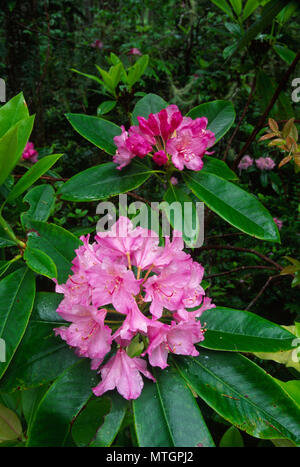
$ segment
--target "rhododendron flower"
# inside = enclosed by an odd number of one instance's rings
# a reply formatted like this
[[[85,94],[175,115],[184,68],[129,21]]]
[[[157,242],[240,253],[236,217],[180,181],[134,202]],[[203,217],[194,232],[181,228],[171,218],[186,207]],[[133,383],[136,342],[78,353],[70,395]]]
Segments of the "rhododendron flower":
[[[28,160],[33,163],[36,163],[38,159],[38,153],[34,148],[34,144],[31,142],[27,142],[27,143],[23,152],[22,157],[23,160]]]
[[[276,165],[274,161],[269,157],[264,158],[263,156],[255,161],[257,166],[260,170],[272,170],[275,166]]]
[[[103,42],[101,40],[97,39],[92,43],[91,44],[90,43],[91,47],[101,49],[103,48]]]
[[[249,155],[245,155],[241,160],[238,165],[238,169],[242,170],[246,170],[253,165],[254,161]]]
[[[281,230],[283,225],[283,221],[275,217],[273,219],[279,230]]]
[[[113,159],[117,165],[119,170],[130,163],[131,159],[136,156],[141,157],[145,157],[148,153],[157,165],[171,164],[179,170],[183,170],[185,167],[191,170],[198,171],[202,169],[203,165],[202,157],[209,152],[206,150],[215,143],[215,137],[214,133],[207,129],[207,119],[203,117],[194,120],[189,117],[183,117],[181,113],[176,105],[171,105],[155,114],[151,113],[147,118],[141,116],[137,116],[138,126],[131,126],[127,132],[122,125],[122,134],[114,138],[117,149]]]
[[[135,399],[139,397],[141,393],[144,384],[140,373],[155,382],[154,378],[146,368],[146,362],[140,358],[130,358],[125,351],[121,348],[114,357],[111,358],[107,364],[102,367],[100,371],[101,373],[102,379],[101,383],[94,388],[93,391],[96,396],[101,396],[103,393],[116,387],[119,393],[126,399]]]
[[[170,178],[170,183],[173,185],[177,185],[178,184],[178,180],[177,177],[173,176]]]
[[[72,346],[79,357],[91,358],[91,369],[99,369],[102,379],[93,392],[98,395],[115,388],[127,399],[134,399],[140,395],[143,385],[142,375],[154,380],[147,368],[146,357],[152,366],[166,367],[169,353],[198,356],[195,344],[204,340],[204,333],[199,318],[204,310],[214,307],[201,285],[204,269],[183,251],[183,242],[181,233],[174,230],[172,241],[166,236],[164,246],[159,246],[159,238],[156,233],[141,227],[134,228],[130,220],[121,216],[109,232],[99,232],[91,244],[89,236],[81,238],[82,244],[76,251],[76,256],[72,263],[72,272],[65,284],[56,284],[56,292],[62,293],[64,297],[57,310],[61,317],[72,324],[56,328],[54,332]],[[129,350],[133,339],[140,343],[139,357],[133,356]],[[117,351],[106,364],[102,363],[107,353]]]
[[[140,50],[138,48],[134,47],[132,48],[131,48],[129,52],[128,53],[128,54],[133,55],[139,55],[141,56],[142,54]]]

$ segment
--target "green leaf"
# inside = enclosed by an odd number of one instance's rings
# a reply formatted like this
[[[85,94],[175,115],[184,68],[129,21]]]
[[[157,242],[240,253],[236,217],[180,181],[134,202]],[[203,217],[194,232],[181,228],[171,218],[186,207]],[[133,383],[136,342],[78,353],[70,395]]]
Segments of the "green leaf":
[[[156,113],[168,106],[168,103],[159,96],[155,94],[150,93],[138,101],[134,108],[132,115],[132,121],[134,125],[138,125],[137,116],[141,116],[147,119],[150,113]]]
[[[50,387],[44,395],[39,404],[36,410],[27,434],[28,436],[27,446],[33,447],[48,446],[63,446],[66,440],[70,427],[71,422],[78,414],[87,401],[92,396],[91,388],[95,383],[94,379],[95,373],[90,370],[90,363],[88,359],[79,359],[74,365],[66,370]]]
[[[300,409],[300,380],[293,380],[286,382],[284,382],[277,380],[280,385],[289,395],[296,403],[299,407]]]
[[[23,151],[31,133],[33,125],[34,120],[34,116],[29,117],[19,121],[4,134],[0,139],[0,185],[2,185],[20,159]]]
[[[51,279],[53,278],[57,278],[57,269],[55,264],[51,258],[47,254],[40,250],[35,248],[31,247],[31,243],[32,237],[28,239],[26,248],[24,254],[24,259],[28,267],[38,274],[43,275]]]
[[[22,411],[26,420],[28,426],[30,425],[33,415],[40,401],[47,389],[47,388],[46,384],[45,386],[41,386],[36,388],[26,390],[21,392],[21,397]]]
[[[201,322],[204,323],[207,330],[205,333],[205,339],[200,345],[210,349],[246,352],[271,352],[284,351],[293,348],[294,335],[284,328],[250,312],[221,307],[217,307],[205,311],[201,316]]]
[[[33,306],[35,294],[35,281],[33,273],[27,268],[21,268],[7,276],[0,282],[0,337],[5,341],[6,349],[6,361],[0,364],[0,378],[2,377],[8,366],[25,332]]]
[[[108,100],[110,101],[105,101],[100,104],[97,109],[97,116],[100,117],[103,115],[108,113],[116,107],[117,101],[112,101]]]
[[[56,266],[58,282],[61,283],[67,280],[72,265],[71,261],[75,258],[75,250],[81,245],[81,241],[68,231],[54,224],[48,224],[44,222],[35,221],[31,221],[33,228],[38,235],[31,234],[30,239],[30,248],[34,248],[40,250],[50,257]]]
[[[186,183],[193,193],[211,209],[230,224],[242,231],[257,238],[268,241],[279,242],[280,240],[278,229],[271,215],[257,199],[252,195],[243,190],[236,185],[213,174],[203,173],[199,172],[184,172],[183,177]]]
[[[203,419],[202,415],[193,395],[190,390],[174,368],[170,367],[162,371],[157,369],[154,374],[157,380],[156,385],[152,382],[146,381],[140,397],[133,401],[133,405],[136,433],[140,447],[181,447],[214,446],[212,438]]]
[[[116,147],[114,143],[113,138],[121,134],[121,128],[113,123],[107,120],[98,117],[81,114],[65,114],[66,117],[75,130],[82,136],[95,145],[109,154],[114,155],[116,151]]]
[[[241,13],[242,9],[242,0],[229,0],[232,7],[236,15],[239,17]]]
[[[257,0],[247,0],[247,2],[244,8],[241,20],[244,21],[256,10],[259,5],[259,1]]]
[[[215,134],[216,142],[217,142],[224,136],[234,123],[235,117],[235,111],[231,101],[217,100],[202,104],[190,110],[187,115],[193,119],[201,117],[206,117],[208,120],[208,124],[207,128]]]
[[[224,161],[215,158],[210,156],[204,156],[203,159],[204,164],[202,169],[201,172],[204,173],[211,173],[216,175],[222,178],[230,181],[231,180],[238,180],[238,176],[232,171]]]
[[[290,65],[291,65],[296,56],[296,53],[291,50],[287,47],[286,46],[274,45],[273,47],[276,52],[284,61]]]
[[[20,93],[11,99],[4,105],[0,109],[0,138],[2,138],[7,131],[17,123],[21,120],[28,118],[29,114],[27,106],[24,98],[23,93]]]
[[[81,72],[80,71],[73,68],[71,68],[71,72],[72,71],[87,78],[97,82],[99,84],[103,86],[105,86],[105,84],[101,79],[94,75],[88,74]]]
[[[110,403],[109,399],[105,397],[102,397],[95,400],[89,401],[86,407],[81,412],[76,419],[72,426],[72,437],[78,447],[88,446],[95,436],[97,430],[103,423],[107,414],[109,413],[110,407]]]
[[[29,210],[21,214],[21,222],[24,229],[30,229],[31,225],[30,220],[47,221],[54,207],[55,201],[55,192],[51,185],[40,185],[33,188],[27,193],[23,199],[23,201],[29,203],[30,207]]]
[[[217,6],[231,18],[234,19],[234,16],[231,8],[227,2],[226,0],[211,0],[213,4],[214,3]]]
[[[243,439],[239,430],[233,426],[231,426],[224,434],[221,439],[220,442],[219,447],[244,447],[244,444]]]
[[[13,188],[8,197],[6,201],[12,201],[18,197],[33,184],[36,180],[50,169],[63,154],[58,154],[54,155],[47,156],[43,158],[34,164],[23,176],[17,183]]]
[[[3,248],[8,246],[12,246],[16,245],[15,243],[8,235],[2,227],[0,227],[0,248]]]
[[[110,68],[109,73],[111,80],[111,85],[114,90],[118,85],[120,81],[122,71],[124,70],[123,64],[122,63],[118,63]]]
[[[127,70],[128,75],[127,77],[127,81],[130,88],[139,80],[144,73],[148,65],[149,60],[149,56],[147,55],[143,55],[145,56],[140,57],[134,65]]]
[[[288,438],[296,442],[300,442],[300,428],[299,424],[300,414],[300,409],[273,378],[250,360],[237,353],[212,351],[202,349],[198,357],[180,357],[175,360],[180,372],[187,382],[202,399],[220,415],[238,428],[255,437],[266,439]]]
[[[0,404],[0,444],[4,441],[15,440],[22,436],[22,426],[20,421],[17,415],[11,410],[4,406],[5,405]]]
[[[99,200],[135,189],[146,181],[154,171],[138,161],[133,161],[129,166],[117,171],[116,164],[111,162],[90,168],[74,176],[66,183],[62,186],[59,192],[63,199],[71,201],[90,201]]]
[[[41,292],[37,294],[31,318],[23,338],[5,375],[2,381],[1,388],[6,391],[26,390],[37,387],[54,380],[68,368],[79,360],[75,354],[60,337],[55,337],[54,329],[62,324],[66,324],[56,311],[61,300],[62,296],[54,293]]]
[[[196,244],[200,234],[200,228],[198,215],[196,205],[189,196],[183,190],[171,184],[170,185],[163,198],[168,204],[161,203],[168,220],[174,229],[183,233],[183,239],[189,247],[193,247]],[[174,205],[174,209],[172,209],[172,203],[180,203],[179,209]],[[181,209],[181,216],[178,215]]]
[[[120,428],[125,416],[126,411],[128,407],[128,402],[116,392],[111,392],[105,396],[105,399],[109,399],[110,407],[109,411],[105,417],[102,425],[98,427],[94,440],[90,443],[90,447],[109,447],[113,442]]]
[[[286,5],[286,0],[270,0],[267,4],[263,10],[259,18],[255,23],[251,25],[237,45],[236,52],[247,46],[259,33],[263,32],[266,28],[273,20],[276,16]]]

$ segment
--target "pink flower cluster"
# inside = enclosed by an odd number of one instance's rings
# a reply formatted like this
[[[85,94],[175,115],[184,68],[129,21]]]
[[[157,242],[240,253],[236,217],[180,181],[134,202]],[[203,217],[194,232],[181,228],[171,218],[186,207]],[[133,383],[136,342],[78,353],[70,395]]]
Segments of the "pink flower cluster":
[[[119,170],[128,165],[134,157],[138,157],[143,158],[149,154],[157,165],[162,166],[171,161],[176,168],[181,171],[185,167],[191,170],[198,171],[202,169],[203,165],[202,159],[208,148],[212,146],[215,141],[215,137],[214,133],[207,129],[207,118],[203,117],[193,120],[189,117],[183,117],[181,113],[176,105],[171,105],[155,114],[151,113],[147,119],[141,116],[137,117],[138,121],[138,126],[131,126],[127,132],[122,125],[122,134],[113,138],[117,148],[113,161],[117,164]]]
[[[246,170],[253,165],[254,160],[248,155],[245,155],[241,160],[238,165],[238,169],[241,170]]]
[[[272,170],[275,166],[276,165],[272,158],[268,157],[264,158],[265,157],[260,157],[255,161],[257,166],[260,170]]]
[[[32,142],[28,142],[26,145],[22,155],[22,159],[24,160],[28,160],[33,163],[36,163],[38,159],[38,152],[34,149],[34,145]]]
[[[141,56],[142,54],[140,50],[138,48],[134,47],[133,48],[132,47],[128,53],[130,55],[137,55]]]
[[[174,232],[172,241],[166,236],[164,247],[159,245],[159,238],[155,232],[138,227],[133,229],[131,221],[125,217],[120,217],[109,232],[97,234],[93,243],[89,243],[89,237],[81,237],[83,245],[78,248],[72,267],[72,274],[64,285],[56,284],[56,291],[65,295],[56,312],[72,324],[68,327],[64,326],[55,329],[55,333],[76,349],[78,356],[91,358],[91,369],[100,369],[102,380],[92,391],[98,396],[115,387],[125,399],[134,399],[140,396],[143,386],[141,374],[156,381],[147,369],[146,355],[150,364],[163,369],[168,366],[168,353],[197,356],[198,352],[194,344],[204,340],[204,332],[198,319],[204,310],[214,307],[201,286],[204,268],[183,251],[183,241],[179,232]],[[102,364],[104,358],[110,352],[114,352],[117,347],[116,352],[106,363]]]

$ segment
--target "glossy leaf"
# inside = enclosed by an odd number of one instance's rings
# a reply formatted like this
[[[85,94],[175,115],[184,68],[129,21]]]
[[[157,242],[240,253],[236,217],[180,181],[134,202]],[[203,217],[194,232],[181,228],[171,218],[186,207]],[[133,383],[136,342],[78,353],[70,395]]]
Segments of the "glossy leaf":
[[[279,233],[271,215],[257,199],[252,195],[243,190],[236,185],[213,174],[203,173],[199,172],[184,172],[183,176],[186,183],[193,193],[211,209],[230,224],[242,231],[259,239],[270,241],[280,241]]]
[[[32,130],[34,120],[34,116],[32,116],[19,121],[4,134],[0,140],[0,184],[1,186],[19,161],[22,155],[22,153],[28,140]]]
[[[155,371],[154,375],[157,379],[157,383],[146,381],[141,396],[133,402],[135,425],[139,445],[143,447],[183,447],[214,446],[213,441],[204,421],[202,415],[193,395],[183,380],[174,368],[170,367],[162,371]]]
[[[95,383],[94,379],[95,373],[90,370],[90,362],[86,359],[79,359],[76,363],[65,371],[50,387],[44,395],[39,404],[36,410],[27,434],[28,438],[27,445],[32,447],[49,446],[53,447],[58,446],[63,446],[66,440],[70,427],[70,423],[77,415],[92,395],[91,388]]]
[[[300,428],[299,424],[300,414],[300,409],[273,378],[258,366],[238,353],[228,352],[220,352],[202,349],[198,357],[180,357],[176,359],[176,364],[186,381],[201,398],[220,415],[238,428],[245,431],[253,436],[266,439],[288,438],[296,442],[300,442]]]
[[[74,354],[74,349],[70,349],[67,344],[54,334],[54,329],[65,323],[56,311],[57,308],[62,298],[60,294],[42,292],[37,294],[31,318],[23,338],[10,366],[7,371],[2,381],[1,388],[6,391],[25,390],[37,387],[54,380],[68,368],[78,361],[78,357]]]
[[[34,274],[27,268],[21,268],[7,276],[0,282],[0,337],[5,341],[6,349],[6,362],[0,362],[0,378],[2,377],[8,366],[25,332],[33,306],[35,294],[35,283]]]
[[[23,93],[19,93],[19,94],[15,96],[0,108],[0,138],[12,127],[21,120],[25,119],[25,118],[29,117],[28,109],[24,98]]]
[[[155,94],[148,94],[138,101],[134,108],[132,115],[132,119],[133,125],[138,125],[137,116],[141,116],[147,119],[150,113],[156,113],[168,106],[168,103],[159,96]]]
[[[34,164],[23,176],[17,183],[13,188],[8,197],[7,201],[11,201],[15,199],[19,196],[26,190],[45,173],[51,168],[62,155],[63,154],[53,155],[47,156],[43,158]]]
[[[21,213],[21,222],[24,229],[30,229],[31,227],[30,220],[47,221],[54,207],[55,201],[55,192],[51,185],[40,185],[33,188],[27,193],[23,199],[23,201],[29,203],[30,207],[28,211]]]
[[[164,195],[164,199],[168,204],[161,203],[162,206],[165,207],[164,211],[170,223],[174,229],[183,232],[183,239],[188,246],[191,247],[196,244],[199,239],[200,233],[200,228],[199,219],[195,203],[192,200],[188,194],[187,194],[181,189],[171,184]],[[172,203],[180,203],[179,209],[176,208],[176,204],[174,204],[174,209],[172,209]],[[181,216],[178,215],[181,209]]]
[[[51,258],[47,254],[42,251],[31,246],[32,238],[29,238],[27,244],[26,248],[24,252],[24,259],[28,267],[38,274],[40,274],[52,279],[57,277],[57,269],[55,264]]]
[[[219,446],[220,447],[244,447],[244,443],[241,434],[238,429],[233,426],[231,426],[224,434],[221,439]]]
[[[81,114],[66,114],[66,117],[75,130],[82,136],[99,148],[112,155],[116,153],[116,147],[113,140],[114,137],[121,134],[121,128],[113,123],[107,120],[98,117]]]
[[[0,443],[4,442],[2,441],[14,440],[22,436],[22,426],[20,421],[17,415],[11,410],[4,406],[5,405],[0,404]]]
[[[44,222],[35,221],[31,221],[32,226],[36,233],[30,235],[30,248],[34,248],[40,250],[50,257],[56,266],[57,270],[57,276],[59,283],[65,282],[67,280],[72,265],[71,261],[75,258],[75,250],[80,246],[81,241],[68,231],[54,224],[48,224]]]
[[[149,56],[147,55],[142,55],[144,56],[140,57],[132,67],[128,68],[127,73],[128,73],[127,77],[127,81],[129,85],[130,88],[139,80],[144,73],[148,65],[149,60]]]
[[[204,323],[207,330],[205,334],[205,340],[200,344],[209,349],[248,352],[273,352],[289,350],[293,347],[294,335],[284,328],[250,312],[221,307],[217,307],[206,311],[201,315],[201,322]]]
[[[88,446],[95,436],[97,430],[103,423],[107,414],[109,413],[110,409],[110,403],[109,399],[105,397],[102,397],[95,400],[89,401],[86,407],[81,412],[76,419],[72,426],[72,437],[78,447]]]
[[[63,185],[59,192],[63,199],[71,201],[89,201],[105,199],[111,196],[133,190],[145,182],[151,175],[154,171],[138,161],[133,161],[129,166],[117,171],[116,164],[111,162],[90,168],[76,175]]]
[[[202,169],[201,172],[204,173],[211,173],[216,175],[227,180],[238,180],[238,177],[235,172],[232,171],[225,162],[219,159],[209,156],[204,156],[203,159],[204,164]]]
[[[96,434],[93,440],[90,444],[90,447],[109,447],[113,442],[120,428],[125,416],[126,411],[128,407],[128,401],[123,398],[115,391],[113,392],[109,392],[105,397],[106,401],[108,398],[110,406],[110,409],[106,416],[105,416],[103,424],[97,429]]]
[[[15,245],[15,243],[8,235],[2,227],[0,227],[0,248],[5,248],[3,247],[11,246]]]
[[[190,110],[187,115],[193,119],[201,117],[206,117],[208,120],[208,124],[207,128],[215,134],[216,142],[217,142],[224,136],[234,123],[235,117],[235,111],[231,101],[218,100],[210,102],[201,104],[198,106]]]
[[[287,47],[278,45],[274,45],[273,47],[276,52],[284,61],[290,65],[291,65],[296,56],[296,53],[291,50]]]

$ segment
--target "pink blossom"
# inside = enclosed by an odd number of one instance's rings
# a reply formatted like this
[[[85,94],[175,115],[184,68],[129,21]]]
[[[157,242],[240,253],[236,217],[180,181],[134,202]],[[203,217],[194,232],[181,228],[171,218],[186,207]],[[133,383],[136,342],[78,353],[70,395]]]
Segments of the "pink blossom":
[[[107,232],[98,232],[96,239],[100,247],[108,249],[107,254],[108,256],[112,256],[113,252],[117,252],[124,255],[128,255],[127,254],[137,250],[141,247],[143,241],[142,234],[143,232],[139,229],[134,229],[131,221],[127,218],[123,216],[120,216],[119,220],[115,223],[111,231]]]
[[[72,272],[65,284],[58,284],[55,279],[57,293],[62,293],[64,297],[57,309],[58,314],[70,323],[69,327],[63,326],[55,329],[55,333],[73,347],[78,356],[90,358],[92,370],[100,369],[102,380],[94,390],[95,395],[100,395],[108,390],[116,388],[126,399],[133,399],[139,396],[143,386],[141,373],[153,380],[152,375],[146,370],[147,362],[141,358],[130,358],[127,352],[133,338],[137,338],[144,347],[142,356],[147,357],[151,365],[166,368],[169,352],[184,355],[199,355],[194,345],[204,339],[203,331],[198,320],[204,310],[214,307],[201,285],[205,269],[182,250],[184,246],[181,232],[174,231],[172,240],[166,236],[164,246],[159,246],[159,237],[155,232],[139,227],[135,228],[127,217],[120,217],[109,232],[101,232],[96,235],[94,243],[90,241],[90,236],[81,237],[82,245],[75,251],[76,255],[71,268]],[[102,363],[107,354],[117,348],[117,354],[106,363]]]
[[[149,361],[152,366],[158,366],[163,369],[168,366],[167,359],[169,352],[182,355],[188,355],[197,356],[199,353],[194,346],[194,344],[204,340],[203,333],[200,322],[198,321],[186,321],[178,323],[178,324],[173,320],[170,326],[155,322],[148,330],[148,334],[150,342],[147,351],[144,353],[149,355]]]
[[[130,135],[125,130],[124,126],[121,126],[122,131],[121,135],[117,136],[113,138],[117,148],[116,154],[114,155],[113,160],[116,164],[119,164],[118,169],[120,170],[124,167],[130,163],[131,159],[137,156],[141,158],[145,157],[152,149],[152,147],[149,143],[146,138],[136,133]]]
[[[103,48],[103,42],[101,40],[97,39],[92,43],[91,44],[90,43],[91,47],[101,49]]]
[[[182,116],[177,106],[175,105],[169,105],[166,109],[162,109],[161,111],[156,114],[150,114],[147,121],[144,117],[137,117],[141,131],[153,137],[161,137],[163,141],[167,141],[178,127],[182,121]]]
[[[103,323],[106,315],[106,309],[98,310],[94,307],[86,307],[84,310],[82,306],[81,315],[73,316],[73,323],[68,327],[63,326],[55,329],[55,334],[60,336],[70,346],[75,347],[79,356],[88,357],[92,359],[97,359],[101,362],[104,357],[110,350],[112,340],[111,335],[111,329]]]
[[[126,399],[137,399],[140,395],[144,384],[140,373],[155,382],[154,378],[146,368],[147,366],[146,361],[138,357],[130,358],[127,354],[124,349],[120,348],[114,356],[100,369],[102,380],[93,390],[93,391],[96,396],[100,396],[105,392],[117,388],[118,392]]]
[[[138,48],[134,47],[133,48],[132,47],[128,53],[130,55],[137,55],[141,56],[142,54],[140,50]]]
[[[274,161],[269,157],[263,158],[265,157],[260,157],[255,161],[257,166],[260,170],[272,170],[275,166],[276,165]]]
[[[190,271],[188,262],[182,262],[179,264],[171,264],[165,268],[163,270],[160,275],[154,275],[148,278],[144,285],[145,292],[146,292],[144,300],[146,302],[151,302],[150,311],[153,316],[158,319],[162,316],[162,312],[164,307],[170,310],[174,310],[178,309],[184,296],[184,289],[188,284],[190,277]]]
[[[177,177],[173,176],[170,178],[170,183],[173,185],[177,185],[178,184],[178,180]]]
[[[27,143],[23,152],[22,157],[23,160],[28,160],[33,163],[36,163],[38,159],[38,153],[34,148],[34,144],[31,142],[27,142]]]
[[[252,166],[254,161],[249,155],[245,155],[241,160],[238,165],[238,169],[242,170],[246,170],[251,166]]]
[[[156,164],[160,166],[161,166],[165,165],[168,161],[168,157],[165,151],[161,150],[155,153],[154,154],[153,159]]]
[[[194,120],[185,117],[182,123],[175,133],[177,135],[168,140],[166,148],[167,152],[172,155],[172,162],[177,169],[182,170],[186,167],[192,170],[197,171],[201,170],[203,166],[203,162],[202,159],[208,147],[212,146],[214,144],[215,138],[213,133],[206,129],[207,119],[203,118],[198,118]]]
[[[127,269],[127,267],[112,261],[108,258],[106,258],[101,265],[94,266],[87,271],[88,282],[93,287],[92,296],[92,302],[95,306],[100,307],[111,303],[116,310],[121,313],[126,313],[128,309],[132,306],[134,300],[133,296],[139,293],[140,287],[140,282],[135,277],[132,271]]]
[[[281,230],[283,225],[283,221],[275,217],[273,219],[279,230]]]

